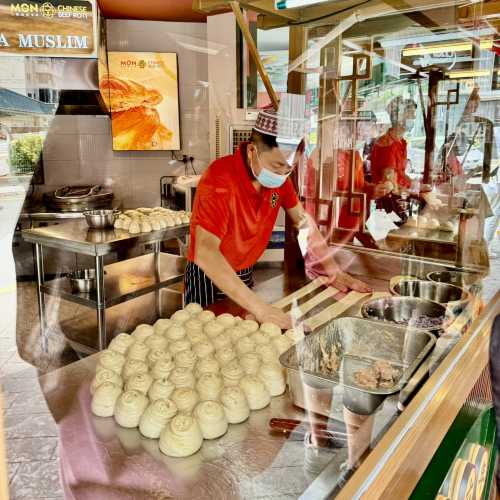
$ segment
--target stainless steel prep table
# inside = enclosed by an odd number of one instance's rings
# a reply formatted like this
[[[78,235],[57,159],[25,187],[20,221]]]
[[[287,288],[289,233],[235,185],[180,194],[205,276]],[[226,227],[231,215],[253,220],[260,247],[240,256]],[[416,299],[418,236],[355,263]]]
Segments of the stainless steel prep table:
[[[56,225],[26,230],[22,232],[24,240],[35,245],[35,261],[37,281],[37,291],[42,339],[46,342],[47,324],[45,314],[45,293],[62,297],[68,300],[96,309],[98,330],[99,348],[103,349],[107,346],[105,308],[160,289],[182,279],[183,270],[173,274],[162,272],[160,249],[160,242],[174,238],[185,239],[189,231],[188,224],[149,233],[131,234],[127,231],[119,229],[107,229],[101,230],[89,229],[85,221],[79,220],[73,220]],[[154,283],[140,286],[121,294],[119,288],[112,283],[106,284],[103,257],[113,252],[130,249],[142,243],[153,245],[154,261]],[[96,294],[72,293],[63,278],[45,282],[43,247],[49,247],[94,257],[96,276]]]

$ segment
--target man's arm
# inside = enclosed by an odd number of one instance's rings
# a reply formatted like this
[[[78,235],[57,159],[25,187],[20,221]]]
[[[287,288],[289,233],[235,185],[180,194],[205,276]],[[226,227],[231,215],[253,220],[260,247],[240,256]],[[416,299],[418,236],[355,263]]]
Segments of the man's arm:
[[[284,329],[292,328],[291,316],[266,303],[255,293],[241,281],[223,255],[220,250],[220,239],[200,226],[197,226],[196,231],[195,264],[199,266],[216,286],[232,300],[254,316],[260,322],[272,322]]]
[[[304,229],[308,230],[308,246],[307,251],[310,257],[314,258],[316,263],[320,263],[329,279],[330,284],[339,290],[344,292],[350,289],[361,292],[371,292],[371,287],[343,272],[339,265],[334,261],[332,249],[328,245],[313,219],[304,209],[300,202],[294,207],[287,210],[287,212],[297,229]]]

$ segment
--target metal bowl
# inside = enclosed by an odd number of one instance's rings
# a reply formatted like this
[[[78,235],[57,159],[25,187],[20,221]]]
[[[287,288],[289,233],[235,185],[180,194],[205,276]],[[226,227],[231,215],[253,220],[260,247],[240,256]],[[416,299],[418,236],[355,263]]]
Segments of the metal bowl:
[[[463,288],[469,287],[479,281],[482,277],[477,273],[473,273],[463,272],[452,270],[445,270],[441,271],[434,271],[427,274],[427,279],[433,282],[440,283],[445,283],[454,285]]]
[[[90,228],[97,229],[102,229],[108,227],[112,227],[114,223],[115,218],[117,214],[116,211],[109,209],[101,209],[97,210],[91,210],[83,212],[87,223]]]
[[[80,293],[89,293],[95,290],[96,286],[96,278],[95,269],[82,269],[69,273],[67,277],[70,283],[73,292]]]
[[[443,327],[446,319],[446,309],[443,305],[424,299],[412,297],[397,296],[399,297],[385,297],[369,300],[364,303],[361,309],[362,316],[368,319],[385,321],[397,324],[403,326],[408,326],[427,331],[436,331]],[[424,319],[429,317],[429,322]]]

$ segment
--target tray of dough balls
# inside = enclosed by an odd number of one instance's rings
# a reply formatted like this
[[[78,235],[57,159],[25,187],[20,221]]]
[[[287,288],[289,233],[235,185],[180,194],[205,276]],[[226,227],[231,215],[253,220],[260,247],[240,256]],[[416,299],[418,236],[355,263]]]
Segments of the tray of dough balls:
[[[153,325],[139,325],[131,334],[122,333],[113,338],[107,349],[100,352],[95,374],[90,387],[92,395],[91,409],[94,415],[114,419],[118,425],[127,428],[136,428],[145,438],[158,439],[161,452],[170,457],[187,457],[197,452],[205,439],[217,439],[226,433],[229,425],[242,423],[248,419],[251,412],[268,407],[272,398],[282,395],[286,388],[285,374],[278,358],[294,344],[275,324],[243,320],[228,314],[216,315],[196,304],[188,304],[185,308],[176,312],[168,319],[160,319]]]
[[[114,225],[115,229],[121,229],[127,231],[131,234],[137,234],[160,230],[184,225],[190,222],[191,212],[177,211],[160,207],[150,208],[142,207],[137,209],[127,210],[120,214],[115,220]]]
[[[409,217],[407,221],[399,228],[389,233],[389,237],[393,237],[407,239],[419,239],[424,241],[453,243],[457,241],[458,227],[458,219],[452,216],[444,218],[437,214],[432,212],[425,215],[421,215]]]

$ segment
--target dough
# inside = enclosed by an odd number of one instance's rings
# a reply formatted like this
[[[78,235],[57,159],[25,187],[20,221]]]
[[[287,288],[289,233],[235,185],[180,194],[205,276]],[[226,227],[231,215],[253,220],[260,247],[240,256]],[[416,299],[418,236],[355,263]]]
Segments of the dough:
[[[263,382],[257,376],[245,375],[240,381],[240,387],[245,395],[251,410],[258,410],[267,406],[270,402],[270,394]]]
[[[125,364],[122,371],[122,377],[125,381],[131,376],[137,373],[148,373],[148,365],[144,361],[133,359],[128,359]]]
[[[192,331],[187,331],[187,337],[188,339],[193,345],[200,342],[205,341],[209,341],[209,338],[208,338],[203,331],[196,331],[190,330]]]
[[[261,344],[256,346],[255,351],[260,357],[263,363],[275,363],[279,362],[279,353],[275,348],[273,344]]]
[[[166,357],[158,360],[152,367],[151,374],[154,379],[158,379],[163,378],[169,376],[172,371],[175,367],[174,361],[170,357]]]
[[[245,337],[249,334],[248,330],[246,330],[237,324],[236,326],[228,328],[224,333],[224,335],[229,337],[234,344],[236,344],[241,338]]]
[[[188,370],[193,370],[197,360],[197,355],[193,351],[189,350],[184,350],[175,355],[174,360],[176,367],[180,367],[190,369]]]
[[[153,349],[155,350],[150,350],[147,357],[147,361],[150,366],[154,366],[160,359],[170,360],[171,358],[171,354],[167,351],[163,349]]]
[[[114,416],[117,423],[121,426],[127,428],[133,428],[138,426],[142,415],[148,404],[148,398],[139,391],[131,390],[121,394],[116,402]]]
[[[188,312],[191,316],[195,316],[199,314],[203,311],[203,309],[201,305],[197,303],[190,303],[184,307],[184,311]]]
[[[239,355],[242,355],[251,352],[253,352],[255,348],[255,344],[253,340],[249,337],[245,337],[236,342],[236,349]]]
[[[211,357],[205,357],[207,358],[199,359],[195,368],[195,373],[198,378],[205,373],[218,373],[220,370],[220,366],[218,362],[215,358]]]
[[[264,322],[260,327],[260,331],[266,334],[270,337],[278,337],[282,334],[281,328],[277,325],[273,323],[268,322]]]
[[[111,370],[118,374],[120,374],[124,365],[126,360],[125,356],[116,351],[108,349],[102,351],[99,355],[99,359],[98,366],[95,371],[97,371],[102,368]]]
[[[140,223],[135,220],[132,220],[129,226],[129,228],[128,230],[130,234],[139,234],[141,231]]]
[[[455,227],[453,222],[449,221],[445,221],[440,224],[440,230],[442,231],[449,232],[453,232],[455,231]]]
[[[169,351],[174,358],[178,353],[179,353],[186,350],[190,350],[191,348],[191,343],[186,339],[182,339],[171,343],[169,347]]]
[[[424,216],[417,216],[417,226],[426,229],[428,224],[428,218]]]
[[[222,349],[216,350],[215,357],[220,364],[222,366],[223,366],[231,361],[236,358],[236,353],[232,347],[230,346],[226,346],[228,347],[223,347]]]
[[[177,325],[173,325],[169,327],[165,333],[165,335],[169,341],[175,341],[180,340],[184,338],[186,334],[186,331],[183,326]]]
[[[94,394],[97,388],[105,382],[111,382],[115,385],[119,386],[121,390],[123,382],[120,376],[115,372],[111,370],[102,368],[102,369],[97,371],[92,381],[90,386],[90,390],[91,394]]]
[[[175,323],[182,324],[191,319],[191,316],[187,311],[183,310],[178,310],[171,316],[171,320],[175,322]]]
[[[214,353],[215,349],[211,342],[206,341],[202,341],[193,345],[192,348],[194,352],[198,358],[205,358],[212,355]]]
[[[129,377],[125,385],[125,390],[127,391],[131,390],[135,390],[147,395],[150,387],[153,381],[153,379],[149,373],[138,373]]]
[[[224,328],[227,328],[235,325],[236,320],[234,316],[228,313],[225,313],[218,316],[216,321],[224,326]]]
[[[156,231],[161,230],[161,226],[158,218],[152,218],[151,223],[151,227],[153,231]]]
[[[174,402],[169,399],[157,399],[148,406],[144,412],[140,420],[139,429],[142,435],[151,439],[158,439],[162,430],[170,419],[174,417],[177,412],[177,408]]]
[[[283,334],[279,337],[273,338],[273,343],[279,354],[280,355],[287,351],[287,350],[293,346],[293,341]]]
[[[293,344],[297,344],[298,343],[305,337],[303,332],[302,329],[290,329],[286,331],[284,335],[290,339],[293,343]]]
[[[215,314],[211,311],[206,310],[208,311],[203,311],[197,315],[196,319],[197,319],[204,324],[209,322],[215,319]]]
[[[201,401],[208,400],[217,400],[221,391],[223,387],[223,380],[218,374],[214,373],[203,373],[199,378],[196,387]]]
[[[427,224],[427,228],[435,230],[435,229],[439,229],[440,225],[439,219],[435,218],[429,218]]]
[[[142,234],[143,233],[148,233],[152,231],[152,229],[151,225],[148,220],[144,220],[141,224],[140,226]]]
[[[188,415],[177,415],[169,421],[166,426],[160,434],[159,447],[161,452],[168,456],[175,457],[187,457],[197,452],[201,447],[203,442],[203,438],[200,427],[195,419]]]
[[[240,356],[239,361],[242,368],[246,375],[257,375],[261,364],[261,357],[257,354],[253,352],[249,352]]]
[[[193,389],[188,387],[183,387],[175,389],[171,396],[172,401],[175,403],[179,411],[185,413],[191,413],[194,408],[199,401],[199,396],[197,392]]]
[[[259,331],[250,335],[250,339],[253,340],[257,347],[257,345],[269,344],[271,341],[271,337],[267,334],[264,333],[260,331]]]
[[[202,401],[195,407],[194,414],[197,420],[204,439],[215,439],[220,437],[226,433],[228,429],[228,422],[223,408],[221,404],[215,401]]]
[[[250,409],[244,393],[239,386],[230,386],[223,389],[220,395],[220,401],[223,407],[227,419],[230,424],[237,424],[247,420],[250,414]]]
[[[126,333],[120,333],[112,339],[108,347],[109,350],[115,351],[123,355],[125,355],[130,345],[134,342],[134,338],[130,335]]]
[[[175,385],[166,377],[154,380],[148,392],[149,399],[152,401],[159,399],[165,399],[169,398],[175,389]]]
[[[242,328],[248,333],[252,333],[256,332],[259,328],[259,324],[256,321],[252,320],[243,320],[236,325]]]
[[[132,338],[133,336],[136,341],[143,341],[148,337],[154,333],[154,328],[150,325],[145,324],[141,324],[136,327],[136,328],[132,333]]]
[[[114,413],[116,403],[122,392],[121,386],[117,385],[110,381],[104,381],[96,390],[93,396],[91,404],[91,410],[93,414],[99,417],[111,417]]]
[[[122,220],[122,229],[129,231],[130,225],[132,221],[132,219],[128,217],[123,219]]]
[[[284,393],[286,388],[286,383],[282,368],[280,365],[269,363],[265,363],[261,365],[259,373],[259,377],[264,383],[271,396],[278,396]]]
[[[134,359],[142,361],[146,361],[149,351],[149,347],[141,341],[137,341],[129,347],[129,349],[127,352],[127,356],[129,360]]]
[[[168,379],[178,388],[194,388],[196,381],[194,376],[190,369],[183,368],[178,367],[173,369]]]
[[[216,350],[221,349],[226,347],[231,346],[232,343],[229,335],[227,335],[227,332],[223,332],[223,333],[217,336],[212,339],[212,342]]]
[[[206,322],[204,329],[205,334],[210,338],[212,339],[216,337],[222,333],[225,329],[225,327],[221,324],[216,321],[211,321],[207,323]]]
[[[166,337],[160,334],[153,334],[153,335],[147,338],[144,343],[148,347],[152,350],[162,349],[166,349],[167,345],[168,345],[168,341]]]
[[[221,372],[222,378],[223,376],[224,385],[228,386],[237,385],[242,377],[246,374],[236,359],[222,367]]]
[[[183,325],[187,332],[195,330],[196,331],[203,331],[203,323],[200,321],[196,319],[191,319],[187,321]]]

